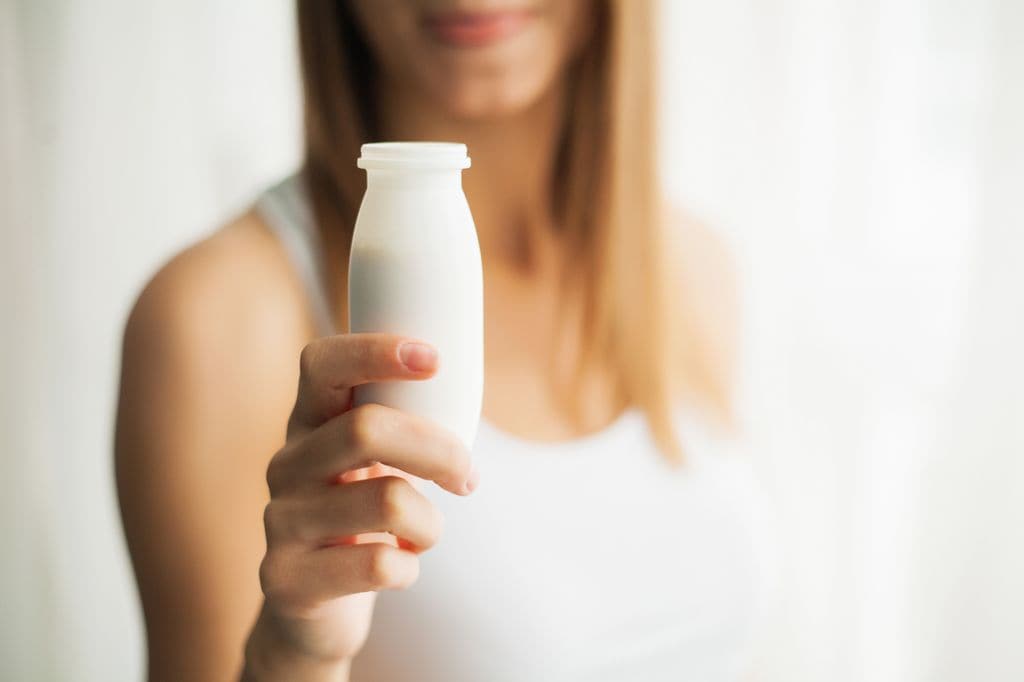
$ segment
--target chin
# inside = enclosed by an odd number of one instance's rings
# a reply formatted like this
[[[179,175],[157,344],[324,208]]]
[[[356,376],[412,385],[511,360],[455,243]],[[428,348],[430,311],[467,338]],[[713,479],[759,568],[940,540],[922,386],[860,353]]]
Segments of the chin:
[[[454,83],[436,94],[436,100],[442,103],[449,115],[458,120],[477,121],[494,120],[513,117],[528,110],[541,99],[548,86],[548,83],[510,83],[484,84],[476,83],[465,85]]]
[[[555,84],[558,79],[559,63],[554,59],[543,59],[543,51],[518,59],[503,60],[489,59],[474,59],[469,55],[459,55],[459,59],[438,60],[427,73],[423,73],[421,82],[430,98],[440,103],[450,116],[460,120],[484,120],[511,117],[526,111],[538,102]]]

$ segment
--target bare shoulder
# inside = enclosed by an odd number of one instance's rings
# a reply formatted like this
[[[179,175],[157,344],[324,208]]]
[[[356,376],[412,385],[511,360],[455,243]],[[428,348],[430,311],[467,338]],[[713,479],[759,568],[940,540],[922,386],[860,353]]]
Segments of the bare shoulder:
[[[202,437],[219,439],[230,427],[263,419],[258,428],[246,431],[253,436],[268,423],[275,427],[262,432],[264,442],[281,437],[297,375],[299,352],[312,334],[302,288],[279,244],[258,216],[250,211],[176,256],[158,271],[141,293],[129,317],[124,332],[118,429],[120,446],[137,439],[119,437],[160,430],[174,433],[165,439],[180,441],[174,451],[197,453],[207,448],[191,441]],[[125,448],[125,452],[147,452],[146,457],[156,456],[153,448]],[[232,447],[232,452],[241,453],[252,448]]]
[[[177,338],[180,334],[201,333],[209,342],[226,341],[232,336],[258,331],[270,333],[272,337],[299,334],[307,330],[308,321],[303,319],[304,310],[301,288],[278,242],[255,211],[249,211],[224,226],[208,237],[178,254],[158,271],[141,293],[129,318],[127,336],[157,330]]]
[[[696,392],[701,400],[709,400],[714,409],[728,416],[731,410],[734,377],[737,363],[740,308],[738,277],[735,257],[726,238],[714,228],[677,208],[667,209],[669,279],[674,291],[672,298],[674,305],[673,343],[683,349],[687,358],[688,376],[683,379],[687,390]]]

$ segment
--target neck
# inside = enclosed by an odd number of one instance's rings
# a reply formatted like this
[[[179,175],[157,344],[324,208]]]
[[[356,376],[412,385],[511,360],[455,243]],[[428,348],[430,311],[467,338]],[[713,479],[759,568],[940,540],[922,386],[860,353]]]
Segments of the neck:
[[[463,187],[472,209],[485,262],[532,270],[553,238],[551,207],[551,191],[555,159],[564,112],[564,87],[553,88],[528,109],[510,116],[484,120],[459,120],[404,88],[384,85],[381,94],[381,132],[386,139],[455,141],[467,144],[473,167],[463,174]]]

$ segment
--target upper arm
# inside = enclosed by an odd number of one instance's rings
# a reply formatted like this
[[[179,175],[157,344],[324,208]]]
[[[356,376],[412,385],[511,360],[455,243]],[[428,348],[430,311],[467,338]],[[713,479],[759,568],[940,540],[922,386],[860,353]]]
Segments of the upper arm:
[[[150,680],[222,680],[238,673],[245,638],[260,605],[258,567],[264,548],[261,511],[266,502],[265,464],[283,442],[285,422],[294,392],[302,325],[288,299],[288,290],[264,291],[267,273],[254,277],[259,254],[232,252],[247,241],[228,243],[219,235],[177,257],[152,280],[137,302],[125,329],[115,451],[117,482],[125,532],[136,574],[147,628]]]

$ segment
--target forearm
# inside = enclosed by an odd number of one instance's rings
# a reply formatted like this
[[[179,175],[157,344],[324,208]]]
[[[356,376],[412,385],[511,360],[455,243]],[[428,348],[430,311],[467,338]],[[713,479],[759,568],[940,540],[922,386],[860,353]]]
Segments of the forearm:
[[[273,682],[281,680],[292,682],[349,682],[350,661],[326,661],[313,658],[297,649],[282,636],[264,608],[260,614],[246,643],[244,665],[239,682]]]

